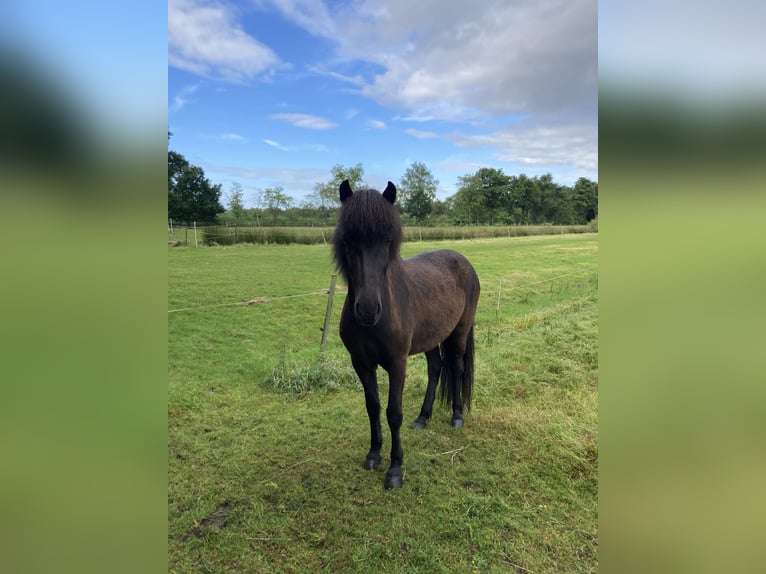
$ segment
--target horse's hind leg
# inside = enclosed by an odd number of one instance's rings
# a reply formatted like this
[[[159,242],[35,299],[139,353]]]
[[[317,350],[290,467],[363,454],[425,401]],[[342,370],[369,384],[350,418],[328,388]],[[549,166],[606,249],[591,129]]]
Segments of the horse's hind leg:
[[[428,379],[428,384],[424,400],[419,417],[412,423],[411,428],[420,429],[426,429],[427,421],[432,415],[432,410],[435,397],[436,389],[442,366],[442,361],[438,345],[437,347],[425,353],[427,361]]]
[[[454,332],[444,343],[444,370],[442,384],[442,397],[447,403],[451,400],[453,412],[452,426],[457,428],[463,426],[463,400],[462,391],[466,366],[464,358],[467,342],[467,336]]]
[[[461,352],[453,356],[454,364],[454,377],[451,382],[454,386],[453,397],[453,409],[452,426],[458,428],[463,426],[463,403],[461,395],[461,390],[464,373],[464,364],[463,353]]]

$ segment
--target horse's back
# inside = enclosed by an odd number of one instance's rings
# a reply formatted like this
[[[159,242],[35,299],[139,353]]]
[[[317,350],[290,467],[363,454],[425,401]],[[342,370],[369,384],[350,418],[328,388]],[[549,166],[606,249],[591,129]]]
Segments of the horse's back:
[[[432,281],[445,282],[454,281],[457,288],[466,291],[466,295],[471,299],[478,299],[479,287],[479,281],[475,270],[466,257],[454,250],[444,249],[424,252],[404,260],[405,266],[411,275],[427,277]]]

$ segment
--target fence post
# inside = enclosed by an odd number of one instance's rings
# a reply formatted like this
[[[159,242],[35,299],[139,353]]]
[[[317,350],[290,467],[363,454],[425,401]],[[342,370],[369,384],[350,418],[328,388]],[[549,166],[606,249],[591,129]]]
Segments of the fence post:
[[[331,315],[336,282],[336,274],[332,274],[328,296],[324,325],[322,329],[322,335],[320,347],[320,355],[323,353],[326,343]]]
[[[499,318],[499,309],[501,297],[502,279],[503,278],[499,278],[498,292],[496,306],[496,319]]]
[[[193,222],[194,227],[194,231],[195,247],[196,248],[198,247],[197,238],[197,232],[196,221]]]

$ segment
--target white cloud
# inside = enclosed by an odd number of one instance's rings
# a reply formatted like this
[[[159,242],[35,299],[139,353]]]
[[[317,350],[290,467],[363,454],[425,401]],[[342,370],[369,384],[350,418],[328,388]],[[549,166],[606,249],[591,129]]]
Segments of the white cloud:
[[[483,0],[468,3],[461,0],[366,0],[336,10],[338,52],[341,57],[375,63],[383,67],[383,71],[368,79],[362,89],[363,94],[382,104],[444,119],[464,120],[464,114],[478,111],[489,116],[522,113],[552,114],[588,108],[594,113],[597,88],[597,0]]]
[[[263,142],[272,147],[283,151],[290,151],[289,149],[278,142],[268,139],[264,139]]]
[[[254,4],[271,4],[278,10],[288,19],[314,35],[321,37],[331,38],[335,36],[336,32],[336,25],[332,15],[322,0],[271,0],[268,2],[264,2],[256,0]]]
[[[334,4],[323,0],[249,0],[252,7],[274,10],[312,35],[335,44],[333,57],[306,64],[309,72],[337,81],[343,91],[351,90],[398,114],[393,121],[419,123],[424,129],[407,128],[404,132],[417,139],[441,138],[461,148],[488,148],[496,160],[533,166],[562,165],[596,171],[597,165],[597,0],[419,0],[359,0]],[[245,82],[271,74],[284,65],[272,51],[242,30],[230,5],[211,0],[169,0],[169,64],[206,76]],[[311,114],[277,113],[268,118],[311,130],[328,130],[338,126],[333,120]],[[282,151],[327,150],[318,144],[285,145],[272,139],[263,142]],[[369,119],[367,126],[383,130],[385,123]],[[348,109],[344,119],[348,120],[360,112]],[[452,132],[445,135],[444,122],[452,122]],[[436,132],[428,129],[433,122],[442,122]],[[470,134],[459,125],[471,124]],[[179,99],[177,110],[186,104]]]
[[[591,126],[543,126],[521,127],[511,126],[502,130],[484,135],[466,135],[455,132],[444,137],[461,147],[493,147],[497,150],[495,156],[499,160],[529,165],[572,164],[582,169],[593,171],[597,170],[597,143],[595,131]]]
[[[241,182],[247,190],[253,188],[259,189],[280,186],[287,190],[292,190],[294,195],[312,193],[316,181],[327,181],[331,175],[327,169],[300,168],[246,168],[202,162],[200,165],[209,177],[224,180],[230,179]]]
[[[479,169],[486,166],[485,164],[474,162],[451,160],[445,160],[437,165],[438,169],[446,172],[455,173],[466,174],[477,171]]]
[[[307,66],[308,71],[317,75],[329,77],[347,83],[360,87],[364,86],[366,82],[362,76],[358,74],[353,76],[345,75],[334,71],[328,70],[321,66],[313,65]]]
[[[384,130],[388,129],[386,124],[382,121],[373,119],[369,119],[367,123],[368,126],[374,129],[380,130]]]
[[[273,51],[246,33],[236,21],[235,16],[227,5],[206,0],[168,0],[168,62],[171,66],[203,76],[239,83],[250,81],[259,76],[268,75],[280,66],[280,61]]]
[[[463,0],[361,0],[332,8],[333,25],[327,23],[328,4],[319,0],[271,0],[293,23],[336,43],[336,60],[312,66],[310,70],[355,86],[359,93],[388,108],[402,111],[394,120],[424,123],[438,121],[465,123],[486,131],[486,135],[451,134],[447,139],[462,147],[490,146],[496,149],[496,159],[540,166],[546,162],[597,169],[597,0],[478,0],[470,3]],[[491,127],[512,116],[523,119],[523,127]],[[430,131],[409,129],[405,132],[417,138],[442,137]],[[353,61],[374,65],[354,68]]]
[[[199,84],[184,86],[174,97],[172,102],[168,109],[171,114],[179,111],[190,101],[190,96],[198,90]]]
[[[281,113],[270,115],[268,118],[285,121],[296,127],[315,130],[328,130],[336,127],[336,124],[328,119],[313,115],[297,113]]]
[[[301,152],[305,151],[320,152],[324,152],[328,150],[326,146],[322,144],[305,143],[297,146],[290,146],[284,145],[274,140],[268,139],[264,139],[263,142],[276,149],[287,152]]]
[[[233,141],[243,143],[247,143],[248,140],[245,137],[235,133],[224,133],[226,134],[221,134],[220,139],[229,141]]]
[[[415,129],[416,128],[408,128],[404,130],[407,134],[420,139],[432,139],[438,137],[438,134],[434,132]]]

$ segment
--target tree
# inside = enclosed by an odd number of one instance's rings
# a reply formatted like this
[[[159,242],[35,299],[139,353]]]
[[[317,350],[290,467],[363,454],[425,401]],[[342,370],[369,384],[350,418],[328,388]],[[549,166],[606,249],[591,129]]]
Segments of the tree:
[[[176,183],[184,170],[189,168],[190,166],[187,160],[180,154],[173,151],[168,151],[168,192],[171,193],[174,188]]]
[[[251,201],[254,206],[251,210],[251,214],[256,221],[256,225],[260,227],[260,214],[263,210],[264,198],[264,192],[261,188],[257,188],[251,195]]]
[[[284,193],[284,189],[280,186],[275,186],[277,187],[265,189],[263,193],[264,201],[266,203],[267,209],[272,215],[273,219],[273,224],[276,224],[278,215],[282,210],[289,208],[293,201],[292,197]]]
[[[499,210],[507,203],[508,189],[511,178],[503,173],[502,169],[488,168],[481,168],[472,175],[463,176],[459,178],[459,189],[456,195],[454,204],[458,212],[458,221],[470,223],[485,223],[494,224]]]
[[[587,223],[597,217],[598,213],[598,184],[584,177],[580,177],[576,182],[573,191],[572,198],[573,210],[578,223]]]
[[[360,162],[355,166],[346,168],[340,164],[337,164],[331,168],[332,179],[326,183],[318,182],[314,185],[315,195],[312,196],[312,201],[319,205],[320,209],[325,210],[333,208],[339,204],[339,188],[342,182],[347,179],[353,189],[367,188],[368,184],[364,180],[364,168]]]
[[[435,193],[439,182],[422,162],[413,162],[407,169],[400,182],[398,193],[403,212],[413,217],[419,223],[421,223],[431,214],[436,197]]]
[[[516,223],[529,225],[535,223],[534,218],[538,210],[539,202],[539,190],[535,180],[530,178],[525,174],[521,174],[510,178],[509,189],[510,196],[509,201],[512,208]]]
[[[535,184],[539,192],[534,219],[536,223],[552,223],[551,214],[553,210],[554,194],[556,186],[550,173],[534,177]]]
[[[482,210],[480,194],[472,189],[471,182],[472,175],[458,176],[458,192],[446,200],[450,206],[454,222],[458,225],[470,225],[480,223],[480,218]]]
[[[228,199],[228,207],[231,214],[235,221],[235,225],[238,226],[243,216],[245,211],[243,197],[243,190],[242,185],[237,182],[232,182],[232,190]]]
[[[194,221],[214,221],[218,214],[226,211],[220,203],[221,189],[221,184],[214,185],[206,178],[202,168],[192,165],[179,153],[169,150],[168,155],[168,217],[188,224]]]
[[[557,185],[553,195],[551,222],[558,225],[567,225],[575,223],[572,208],[572,188],[561,185]]]

